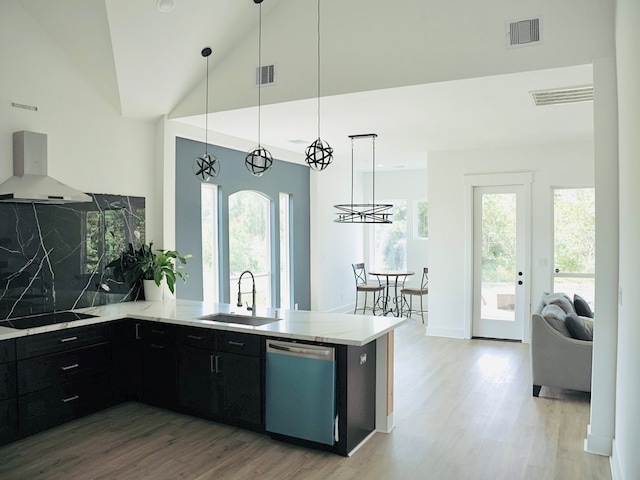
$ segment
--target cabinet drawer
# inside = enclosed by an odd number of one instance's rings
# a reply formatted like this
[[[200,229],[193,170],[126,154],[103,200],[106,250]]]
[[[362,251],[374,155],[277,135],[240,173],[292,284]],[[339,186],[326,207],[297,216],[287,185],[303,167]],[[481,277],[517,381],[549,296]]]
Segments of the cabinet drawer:
[[[211,329],[202,328],[180,327],[178,331],[178,344],[192,346],[198,348],[202,348],[214,350],[216,349],[216,331]]]
[[[260,356],[261,336],[234,332],[223,331],[219,333],[218,350],[225,352],[254,356]]]
[[[142,336],[146,343],[175,344],[175,333],[176,329],[175,325],[156,322],[143,322],[141,326]]]
[[[13,399],[0,402],[0,445],[2,445],[14,441],[17,437],[17,399]]]
[[[18,413],[18,423],[21,436],[29,435],[79,417],[105,408],[111,404],[111,379],[108,371],[85,379],[59,385],[24,396],[19,398]]]
[[[16,357],[15,350],[15,339],[0,341],[0,364],[2,364],[10,362],[15,361]]]
[[[0,401],[16,396],[16,366],[15,362],[7,364],[0,365]]]
[[[18,338],[16,341],[17,356],[18,360],[43,355],[55,353],[91,345],[105,342],[110,340],[110,326],[107,324],[102,324],[61,330],[47,333]]]
[[[18,380],[18,394],[22,395],[91,375],[97,371],[111,368],[111,343],[106,343],[98,345],[70,351],[23,360],[18,362],[17,372]]]

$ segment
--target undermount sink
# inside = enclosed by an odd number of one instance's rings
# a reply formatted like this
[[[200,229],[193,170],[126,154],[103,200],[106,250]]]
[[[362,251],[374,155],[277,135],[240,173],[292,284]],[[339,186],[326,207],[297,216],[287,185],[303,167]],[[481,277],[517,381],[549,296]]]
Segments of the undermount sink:
[[[278,318],[270,318],[251,316],[238,315],[225,313],[218,313],[197,317],[201,320],[207,320],[227,323],[248,325],[255,326],[259,326],[275,322],[281,320]]]

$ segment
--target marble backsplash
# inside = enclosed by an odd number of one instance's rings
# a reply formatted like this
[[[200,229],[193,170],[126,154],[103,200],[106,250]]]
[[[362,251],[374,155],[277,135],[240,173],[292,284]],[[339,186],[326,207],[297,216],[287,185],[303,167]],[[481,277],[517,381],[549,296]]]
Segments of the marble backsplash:
[[[127,248],[129,243],[139,246],[145,239],[145,198],[100,194],[91,194],[94,202],[57,205],[40,204],[0,203],[0,319],[14,318],[33,314],[100,305],[131,300],[131,294],[126,285],[116,281],[105,266]]]

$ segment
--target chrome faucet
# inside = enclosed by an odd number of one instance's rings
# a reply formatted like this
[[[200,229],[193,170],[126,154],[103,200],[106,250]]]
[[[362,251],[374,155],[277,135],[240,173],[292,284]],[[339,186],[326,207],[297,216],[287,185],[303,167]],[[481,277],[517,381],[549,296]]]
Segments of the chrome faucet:
[[[245,274],[249,274],[252,279],[252,307],[247,306],[247,310],[255,312],[256,296],[255,278],[251,271],[246,270],[241,273],[238,282],[237,306],[242,308],[242,294],[250,292],[241,292],[241,283],[242,279]]]

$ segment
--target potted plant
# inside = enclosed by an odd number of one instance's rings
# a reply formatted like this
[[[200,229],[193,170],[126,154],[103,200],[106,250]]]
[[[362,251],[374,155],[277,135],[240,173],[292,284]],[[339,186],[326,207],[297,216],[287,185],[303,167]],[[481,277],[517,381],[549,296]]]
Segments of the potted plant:
[[[131,287],[139,289],[141,284],[145,287],[145,300],[160,300],[162,296],[161,284],[164,279],[171,293],[175,292],[176,279],[180,278],[185,281],[189,274],[180,271],[186,264],[190,254],[182,256],[175,250],[153,249],[153,241],[148,244],[142,244],[139,249],[134,249],[132,243],[119,257],[108,264],[106,268],[112,268],[115,278],[126,283]]]

